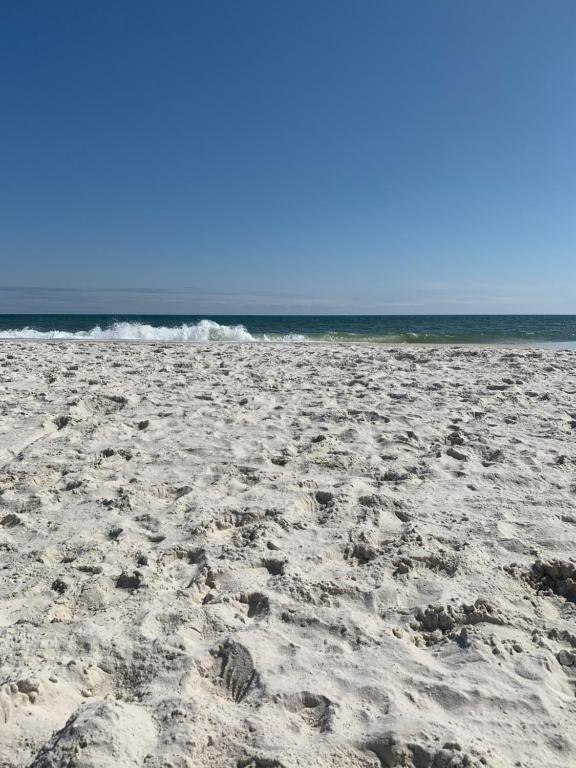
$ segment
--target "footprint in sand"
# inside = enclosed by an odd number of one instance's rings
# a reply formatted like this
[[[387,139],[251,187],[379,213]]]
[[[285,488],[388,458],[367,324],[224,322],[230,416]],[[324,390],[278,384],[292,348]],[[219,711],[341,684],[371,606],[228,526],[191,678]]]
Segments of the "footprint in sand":
[[[298,715],[303,724],[312,729],[317,729],[321,732],[326,732],[331,730],[334,711],[334,707],[331,701],[325,696],[305,691],[281,697],[279,700],[289,712]]]
[[[226,688],[234,700],[238,703],[245,697],[256,678],[256,673],[250,652],[242,645],[232,640],[227,640],[220,648],[216,654],[222,659],[220,674]]]

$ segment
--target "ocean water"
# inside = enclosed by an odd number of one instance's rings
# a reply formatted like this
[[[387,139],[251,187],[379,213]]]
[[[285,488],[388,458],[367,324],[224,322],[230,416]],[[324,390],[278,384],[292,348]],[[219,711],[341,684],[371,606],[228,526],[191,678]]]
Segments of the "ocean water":
[[[159,315],[19,315],[0,315],[0,339],[150,341],[206,342],[213,341],[250,342],[283,341],[317,341],[454,344],[528,344],[566,346],[576,345],[576,315],[478,315],[328,316],[229,316]]]

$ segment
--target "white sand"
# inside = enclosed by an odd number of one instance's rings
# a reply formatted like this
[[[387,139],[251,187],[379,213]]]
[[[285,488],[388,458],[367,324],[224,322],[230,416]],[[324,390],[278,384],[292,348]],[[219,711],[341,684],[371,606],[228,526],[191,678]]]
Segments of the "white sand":
[[[0,767],[92,766],[318,768],[457,768],[483,765],[543,768],[576,765],[576,586],[574,582],[576,531],[576,352],[346,345],[170,345],[5,343],[0,346]]]

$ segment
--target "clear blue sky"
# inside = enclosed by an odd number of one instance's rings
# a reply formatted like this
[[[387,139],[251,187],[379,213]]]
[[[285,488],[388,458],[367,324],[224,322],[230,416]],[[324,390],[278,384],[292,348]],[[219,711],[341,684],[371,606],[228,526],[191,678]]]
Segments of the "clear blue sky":
[[[32,0],[0,4],[0,311],[34,311],[313,312],[576,312],[576,2],[570,0],[116,0]]]

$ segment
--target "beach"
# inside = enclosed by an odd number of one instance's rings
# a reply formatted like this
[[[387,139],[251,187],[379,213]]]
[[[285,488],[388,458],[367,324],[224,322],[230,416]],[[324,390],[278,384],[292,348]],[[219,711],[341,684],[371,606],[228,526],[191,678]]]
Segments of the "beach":
[[[305,768],[557,768],[576,764],[576,446],[576,352],[510,347],[301,343],[195,344],[13,341],[0,343],[0,767]]]

